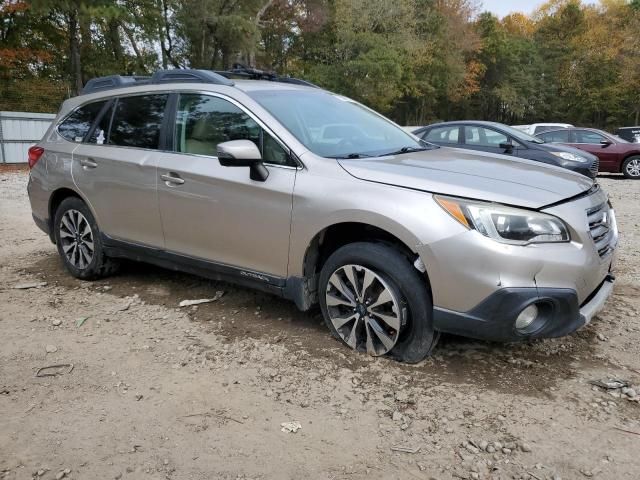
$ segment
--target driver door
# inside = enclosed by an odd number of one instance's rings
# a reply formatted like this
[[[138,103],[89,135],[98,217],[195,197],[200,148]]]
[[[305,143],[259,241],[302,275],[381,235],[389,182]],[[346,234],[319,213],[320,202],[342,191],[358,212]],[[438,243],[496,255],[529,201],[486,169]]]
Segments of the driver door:
[[[159,206],[167,251],[219,264],[221,268],[230,267],[240,274],[259,281],[270,282],[269,277],[286,278],[287,271],[293,192],[297,169],[289,152],[279,140],[262,126],[238,104],[229,99],[213,94],[189,93],[178,94],[173,133],[173,152],[166,152],[159,157],[157,169]],[[222,166],[216,157],[217,143],[241,139],[251,140],[258,146],[269,175],[265,181],[250,180],[248,168]]]

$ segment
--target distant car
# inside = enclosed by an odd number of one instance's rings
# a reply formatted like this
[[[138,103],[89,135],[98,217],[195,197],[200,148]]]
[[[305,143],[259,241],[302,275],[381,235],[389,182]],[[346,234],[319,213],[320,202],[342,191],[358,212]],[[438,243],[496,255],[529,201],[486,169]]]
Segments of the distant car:
[[[626,127],[618,128],[615,133],[619,137],[632,143],[640,143],[640,126],[633,127]]]
[[[595,178],[598,172],[598,158],[578,149],[565,146],[547,144],[543,141],[524,132],[503,124],[483,121],[454,121],[435,124],[417,129],[413,133],[425,141],[439,145],[487,152],[506,155],[532,160],[565,168],[582,174],[591,178]]]
[[[640,143],[631,143],[624,139],[601,130],[586,128],[573,128],[545,132],[537,136],[546,142],[556,142],[571,146],[596,155],[600,160],[600,171],[619,173],[623,173],[626,178],[640,179]]]
[[[528,125],[514,125],[513,128],[515,128],[531,135],[537,135],[546,131],[552,130],[556,130],[562,128],[572,128],[573,125],[565,123],[535,123]]]

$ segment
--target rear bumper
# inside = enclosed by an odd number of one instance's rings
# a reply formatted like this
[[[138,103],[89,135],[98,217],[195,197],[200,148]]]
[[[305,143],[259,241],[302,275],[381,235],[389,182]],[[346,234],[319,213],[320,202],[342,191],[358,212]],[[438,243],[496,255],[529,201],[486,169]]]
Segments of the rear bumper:
[[[51,233],[48,221],[45,220],[40,218],[34,214],[32,214],[32,217],[36,225],[45,233],[49,236],[51,237]]]
[[[602,309],[613,288],[614,278],[609,274],[581,307],[578,302],[578,296],[575,290],[559,288],[504,288],[495,292],[468,312],[456,312],[437,307],[434,308],[434,328],[440,331],[485,340],[511,342],[539,338],[561,337],[575,331],[590,322],[595,315]],[[532,325],[523,331],[517,330],[514,324],[520,312],[532,303],[539,307],[539,315]]]

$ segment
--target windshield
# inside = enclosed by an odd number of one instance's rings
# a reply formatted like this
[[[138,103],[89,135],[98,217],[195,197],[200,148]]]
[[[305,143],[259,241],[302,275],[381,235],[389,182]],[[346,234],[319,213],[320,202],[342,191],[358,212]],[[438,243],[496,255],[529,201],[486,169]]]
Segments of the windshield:
[[[518,129],[511,127],[507,125],[500,124],[496,124],[502,130],[506,133],[517,139],[521,141],[530,142],[539,144],[546,143],[542,139],[532,136]]]
[[[379,114],[349,99],[319,90],[267,90],[246,92],[268,111],[303,144],[316,155],[332,158],[354,158],[394,154],[430,148]]]

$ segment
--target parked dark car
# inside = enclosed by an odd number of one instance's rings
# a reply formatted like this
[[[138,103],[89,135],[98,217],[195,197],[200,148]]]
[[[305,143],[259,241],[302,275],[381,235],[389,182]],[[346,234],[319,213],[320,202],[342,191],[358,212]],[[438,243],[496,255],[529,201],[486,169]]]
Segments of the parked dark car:
[[[582,174],[591,178],[595,178],[598,172],[598,157],[574,148],[562,145],[548,144],[539,138],[535,137],[515,128],[499,123],[483,121],[453,121],[434,124],[414,130],[413,134],[428,142],[439,145],[507,155],[536,161],[562,167]]]
[[[640,179],[640,143],[631,143],[619,137],[601,130],[586,128],[571,128],[541,133],[537,136],[546,142],[556,142],[571,146],[596,155],[600,160],[600,171],[606,172],[623,173],[627,178]]]
[[[632,127],[626,127],[618,128],[615,133],[619,137],[632,143],[640,143],[640,126],[636,126]]]

